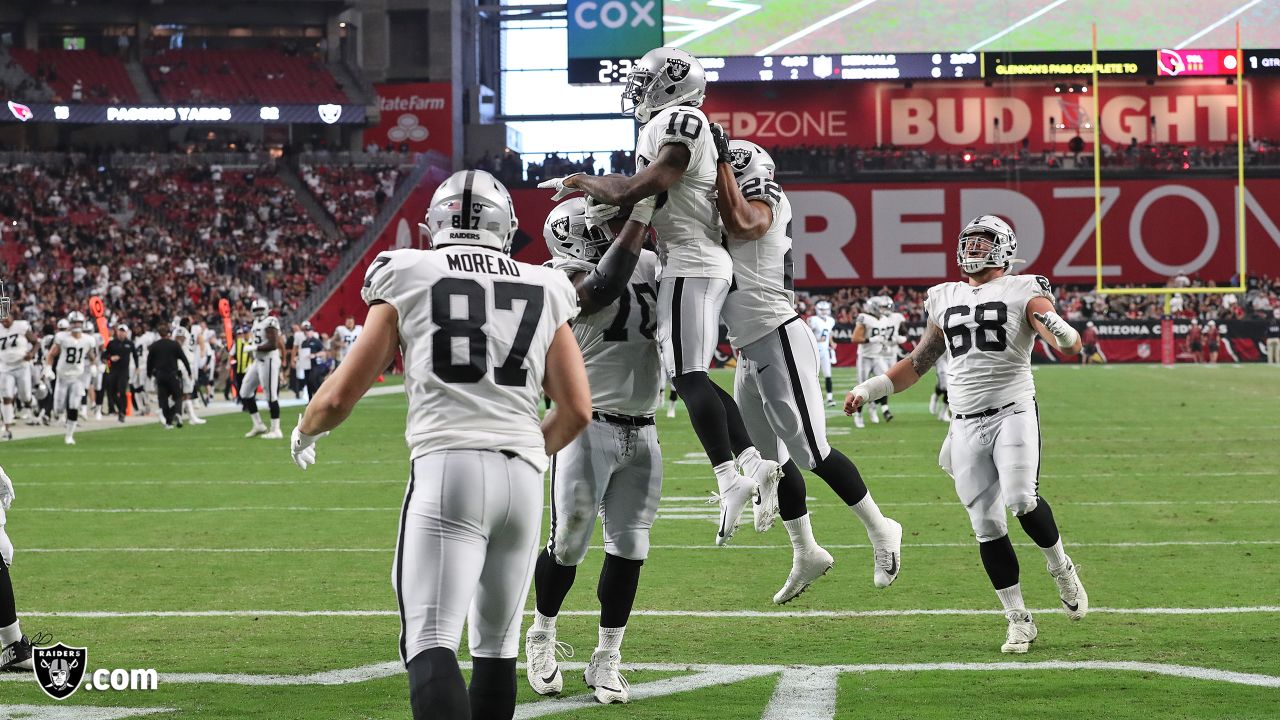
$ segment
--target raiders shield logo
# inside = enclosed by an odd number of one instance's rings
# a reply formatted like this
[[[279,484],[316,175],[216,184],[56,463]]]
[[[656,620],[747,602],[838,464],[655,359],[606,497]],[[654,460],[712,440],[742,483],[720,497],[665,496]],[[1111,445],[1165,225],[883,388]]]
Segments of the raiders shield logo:
[[[552,232],[557,240],[563,243],[569,236],[569,230],[570,218],[566,216],[555,220],[551,225]]]
[[[671,80],[675,82],[679,82],[685,78],[689,72],[690,66],[688,62],[681,60],[672,58],[667,60],[667,73]]]
[[[34,647],[32,658],[35,678],[45,693],[56,700],[62,700],[71,696],[79,687],[86,670],[87,658],[87,648],[73,648],[60,642],[55,645],[47,647]]]
[[[334,124],[340,119],[342,111],[342,106],[335,104],[322,104],[317,106],[318,115],[325,124]]]
[[[738,172],[742,172],[746,169],[750,162],[753,154],[751,150],[746,148],[738,148],[730,151],[730,163],[734,170]]]

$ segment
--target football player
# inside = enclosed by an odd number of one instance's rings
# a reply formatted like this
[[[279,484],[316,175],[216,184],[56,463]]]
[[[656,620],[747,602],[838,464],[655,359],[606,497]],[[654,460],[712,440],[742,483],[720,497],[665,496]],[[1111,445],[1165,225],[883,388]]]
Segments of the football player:
[[[281,439],[282,435],[279,426],[280,411],[279,396],[279,386],[282,350],[284,345],[278,318],[270,314],[270,307],[265,299],[259,298],[252,302],[251,309],[254,319],[252,330],[253,362],[245,374],[239,392],[245,410],[251,417],[254,425],[245,437],[262,435],[264,439]],[[259,385],[264,389],[267,399],[271,421],[270,430],[263,422],[259,414],[256,398]]]
[[[1030,358],[1031,346],[1037,336],[1054,343],[1069,356],[1081,351],[1080,335],[1054,311],[1050,283],[1042,276],[1008,275],[1016,256],[1017,242],[1011,226],[995,216],[983,215],[970,222],[959,235],[957,261],[968,282],[946,282],[930,288],[925,305],[930,319],[922,339],[909,356],[854,388],[846,397],[845,410],[849,415],[868,402],[906,389],[919,380],[944,352],[950,355],[949,392],[953,417],[938,463],[953,478],[957,494],[969,515],[984,566],[1009,621],[1003,653],[1026,653],[1038,632],[1021,596],[1017,555],[1007,535],[1006,508],[1014,513],[1022,527],[1042,551],[1069,619],[1082,620],[1088,609],[1088,599],[1071,559],[1066,555],[1050,505],[1038,494],[1041,438]]]
[[[859,314],[852,338],[852,343],[860,345],[857,363],[859,382],[864,382],[871,377],[886,372],[898,355],[898,346],[906,341],[904,329],[905,317],[893,310],[893,300],[887,296],[881,295],[868,299],[864,312]],[[876,400],[887,423],[894,418],[886,397]],[[860,410],[854,417],[855,428],[864,428],[862,414]],[[873,405],[870,409],[871,423],[879,423],[876,409]]]
[[[599,639],[583,677],[599,703],[627,703],[629,690],[619,671],[621,645],[649,547],[649,532],[657,512],[662,482],[662,457],[654,419],[663,377],[652,306],[658,295],[658,257],[643,247],[654,208],[652,198],[637,203],[624,221],[606,219],[620,209],[592,204],[578,196],[562,202],[548,217],[543,230],[554,268],[566,272],[576,288],[580,312],[572,327],[582,352],[592,393],[592,422],[583,434],[552,458],[550,536],[545,550],[538,557],[534,577],[536,612],[526,638],[527,678],[534,691],[546,696],[563,690],[563,678],[557,662],[556,618],[588,549],[598,514],[603,523],[605,555],[596,592],[601,604]]]
[[[930,399],[930,411],[938,420],[946,422],[950,420],[949,397],[948,393],[949,375],[949,363],[947,355],[943,354],[936,360],[934,368],[936,375],[936,380],[934,392]]]
[[[195,404],[198,371],[203,350],[203,328],[197,323],[193,323],[189,317],[183,317],[174,323],[172,337],[181,347],[190,371],[182,375],[182,389],[183,395],[182,406],[179,412],[185,411],[189,424],[200,425],[207,422],[196,415]]]
[[[821,373],[825,383],[826,399],[827,406],[834,406],[832,371],[835,350],[832,335],[835,325],[835,319],[832,315],[830,302],[824,300],[815,303],[815,314],[809,317],[808,323],[818,345]]]
[[[517,222],[507,189],[485,171],[460,171],[436,189],[422,230],[430,235],[432,250],[404,249],[380,253],[368,268],[361,296],[370,305],[362,339],[311,400],[292,435],[291,452],[300,468],[315,462],[315,440],[338,426],[401,350],[409,403],[406,436],[413,460],[401,518],[392,578],[401,614],[400,657],[407,667],[414,720],[476,718],[503,720],[514,716],[520,623],[534,565],[548,455],[562,451],[591,421],[591,396],[581,354],[569,323],[578,312],[578,293],[562,271],[514,261],[508,257]],[[469,695],[456,656],[465,619],[473,667]],[[539,421],[543,391],[555,401],[555,408]]]
[[[334,348],[337,354],[337,361],[339,365],[345,358],[363,330],[363,326],[356,324],[354,317],[348,317],[342,325],[335,328],[333,339]]]
[[[158,336],[152,329],[147,329],[138,336],[134,344],[134,366],[132,370],[130,383],[133,400],[141,416],[150,413],[150,407],[148,393],[154,389],[154,381],[147,376],[147,352],[151,344],[158,340]]]
[[[31,366],[31,362],[35,355],[38,339],[28,321],[14,318],[10,312],[10,298],[4,295],[4,286],[0,283],[0,420],[3,424],[3,440],[11,440],[15,417],[16,402],[29,406],[34,402]]]
[[[654,213],[653,224],[663,256],[658,302],[657,335],[663,355],[663,363],[687,409],[695,432],[715,471],[721,512],[716,544],[727,544],[737,528],[741,514],[758,484],[776,482],[780,470],[772,462],[759,462],[755,476],[744,475],[735,462],[724,401],[733,402],[709,377],[708,370],[719,339],[720,314],[732,279],[732,261],[722,243],[723,227],[714,203],[717,151],[705,116],[698,108],[705,98],[706,78],[700,62],[686,51],[663,47],[648,52],[633,64],[622,94],[625,114],[632,115],[640,125],[635,156],[639,170],[633,177],[578,175],[544,181],[538,187],[555,188],[555,201],[580,190],[603,204],[630,207],[646,197],[661,196],[663,205]]]
[[[15,498],[13,484],[4,470],[0,467],[0,672],[31,672],[33,668],[32,661],[32,648],[38,642],[47,641],[48,635],[38,639],[34,642],[22,633],[17,615],[15,596],[9,569],[13,563],[14,548],[5,531],[6,513]]]
[[[56,385],[53,411],[61,416],[64,412],[67,420],[64,441],[66,445],[75,445],[74,433],[77,427],[81,402],[85,395],[87,382],[89,378],[88,367],[96,361],[100,341],[93,335],[83,333],[85,316],[76,310],[67,316],[68,330],[57,334],[48,355],[47,363],[50,369],[56,366]]]
[[[805,485],[794,459],[825,481],[863,523],[873,546],[873,579],[876,587],[888,587],[899,574],[902,530],[897,522],[882,515],[853,462],[826,441],[826,413],[817,379],[822,351],[796,312],[791,261],[792,241],[787,232],[793,217],[789,201],[774,177],[775,164],[770,155],[754,143],[738,140],[728,141],[719,126],[712,126],[720,149],[717,186],[717,206],[727,230],[727,246],[733,260],[734,288],[728,295],[723,315],[733,347],[741,352],[735,375],[735,393],[750,439],[760,450],[749,446],[739,458],[745,468],[762,454],[767,460],[785,464],[781,483],[762,487],[754,507],[757,531],[766,531],[773,522],[773,513],[781,514],[793,547],[793,567],[784,587],[774,596],[775,603],[787,603],[832,567],[833,557],[814,540],[805,502]]]

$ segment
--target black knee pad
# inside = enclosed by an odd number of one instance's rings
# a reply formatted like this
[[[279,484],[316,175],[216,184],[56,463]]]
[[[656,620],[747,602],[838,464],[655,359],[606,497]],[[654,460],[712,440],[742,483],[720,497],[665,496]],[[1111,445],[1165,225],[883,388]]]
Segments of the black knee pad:
[[[1009,538],[1005,535],[994,540],[979,543],[980,556],[985,569],[995,589],[1000,590],[1011,587],[1019,582],[1019,566],[1016,554]]]
[[[483,658],[475,657],[472,662],[473,667],[469,692],[471,712],[471,717],[475,720],[510,720],[514,714],[517,689],[516,684],[516,658]]]
[[[249,398],[244,400],[243,401],[245,412],[252,414],[258,414],[258,407],[255,398]]]
[[[280,418],[280,406],[278,401],[271,401],[268,403],[269,407],[270,417],[274,420]]]
[[[433,718],[444,720],[467,720],[471,718],[470,706],[465,685],[454,650],[436,647],[423,651],[410,660],[407,665],[410,691],[410,699],[414,720],[425,720]]]
[[[67,410],[67,417],[69,421],[74,422],[78,420],[78,409],[69,407]]]

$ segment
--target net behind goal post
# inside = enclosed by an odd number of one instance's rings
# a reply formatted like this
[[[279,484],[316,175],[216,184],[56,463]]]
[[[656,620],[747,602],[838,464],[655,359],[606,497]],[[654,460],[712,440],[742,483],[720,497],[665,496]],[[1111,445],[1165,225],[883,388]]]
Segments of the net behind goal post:
[[[1103,207],[1101,148],[1101,128],[1095,128],[1093,147],[1096,292],[1103,296],[1126,295],[1150,295],[1163,296],[1164,308],[1161,326],[1161,358],[1163,366],[1172,367],[1177,358],[1173,320],[1171,316],[1171,301],[1175,295],[1218,295],[1237,294],[1242,302],[1247,289],[1245,190],[1245,157],[1243,60],[1240,25],[1238,20],[1235,25],[1236,89],[1236,187],[1235,191],[1236,271],[1237,285],[1228,286],[1146,287],[1107,287],[1104,281]],[[1095,126],[1100,119],[1100,97],[1102,90],[1099,85],[1097,23],[1092,25],[1092,107]]]

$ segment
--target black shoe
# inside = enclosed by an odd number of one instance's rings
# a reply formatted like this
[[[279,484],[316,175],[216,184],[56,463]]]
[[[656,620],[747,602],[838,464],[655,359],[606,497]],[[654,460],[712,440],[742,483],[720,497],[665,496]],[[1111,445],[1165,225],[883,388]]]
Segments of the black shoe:
[[[6,646],[0,652],[0,672],[9,672],[13,673],[28,672],[32,671],[32,651],[33,647],[47,644],[52,638],[46,634],[41,634],[36,637],[34,642],[25,635],[17,641]]]
[[[883,409],[882,415],[886,423],[893,421],[893,416],[891,411],[887,407]]]
[[[127,422],[126,421],[126,417],[123,413],[119,413],[117,417],[118,417],[118,422],[123,423]]]
[[[178,429],[182,429],[184,426],[180,419],[175,419],[175,421],[174,426]]]

